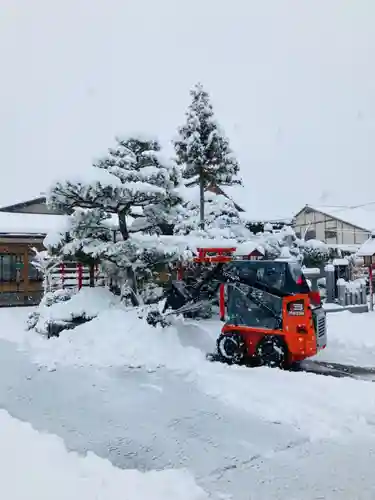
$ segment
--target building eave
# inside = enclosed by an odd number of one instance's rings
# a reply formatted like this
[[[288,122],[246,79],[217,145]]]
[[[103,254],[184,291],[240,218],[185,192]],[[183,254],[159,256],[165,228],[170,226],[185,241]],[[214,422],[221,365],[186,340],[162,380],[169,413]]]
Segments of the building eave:
[[[0,207],[0,212],[13,212],[13,211],[21,209],[26,208],[34,204],[42,203],[46,203],[46,197],[44,196],[40,196],[26,201],[2,207]]]

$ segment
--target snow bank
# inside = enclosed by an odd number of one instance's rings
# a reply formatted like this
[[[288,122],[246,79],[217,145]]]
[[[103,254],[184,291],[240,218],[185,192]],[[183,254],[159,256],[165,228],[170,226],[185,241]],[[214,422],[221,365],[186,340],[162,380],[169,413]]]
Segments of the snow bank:
[[[348,311],[327,314],[328,340],[327,348],[318,354],[317,360],[363,367],[370,367],[375,368],[375,313],[370,313],[354,314]],[[333,304],[327,304],[327,308],[335,305]]]
[[[22,349],[27,350],[38,365],[54,369],[59,365],[110,367],[115,366],[134,368],[144,367],[149,370],[154,370],[163,366],[173,370],[188,372],[203,363],[205,359],[204,353],[192,347],[185,347],[181,344],[176,328],[172,326],[165,329],[150,327],[145,320],[140,320],[137,310],[126,311],[119,308],[110,308],[106,310],[102,310],[101,314],[93,320],[78,327],[73,330],[66,330],[57,338],[46,339],[32,332],[23,339]]]
[[[365,435],[374,432],[375,416],[375,389],[373,383],[346,378],[337,378],[301,372],[296,373],[265,368],[253,368],[216,366],[196,374],[198,383],[205,392],[231,406],[271,423],[288,425],[300,431],[311,440],[328,439],[337,438],[347,434],[360,434]]]
[[[47,319],[56,320],[69,321],[77,317],[85,316],[89,318],[95,317],[102,311],[118,303],[118,298],[111,293],[107,288],[101,287],[94,288],[84,287],[69,300],[67,301],[57,303],[52,306],[43,308],[43,314]]]
[[[136,470],[122,470],[113,466],[109,461],[102,459],[91,453],[84,457],[67,451],[62,440],[56,436],[38,433],[29,425],[11,417],[7,412],[0,410],[0,467],[1,471],[0,496],[7,500],[23,500],[30,498],[41,500],[125,500],[201,500],[208,498],[204,491],[198,487],[189,472],[182,470],[174,470],[154,471],[143,473]]]

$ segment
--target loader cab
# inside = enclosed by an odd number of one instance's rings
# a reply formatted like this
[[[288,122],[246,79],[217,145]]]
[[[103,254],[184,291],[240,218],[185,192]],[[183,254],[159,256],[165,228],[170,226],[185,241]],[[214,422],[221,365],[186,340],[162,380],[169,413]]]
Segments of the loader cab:
[[[228,272],[238,275],[241,279],[245,279],[251,281],[255,281],[276,289],[286,295],[293,294],[310,294],[311,290],[302,271],[301,267],[297,262],[281,261],[253,260],[232,261],[228,266]]]

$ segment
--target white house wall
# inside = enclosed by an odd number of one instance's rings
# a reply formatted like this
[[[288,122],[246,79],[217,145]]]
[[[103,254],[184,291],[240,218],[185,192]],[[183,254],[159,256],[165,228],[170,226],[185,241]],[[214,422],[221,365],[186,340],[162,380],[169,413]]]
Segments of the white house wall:
[[[350,224],[341,221],[333,217],[321,213],[317,211],[312,210],[307,213],[306,208],[296,216],[294,226],[296,233],[301,235],[302,238],[307,230],[307,239],[315,238],[330,244],[361,244],[368,239],[370,235],[369,232],[364,231]]]

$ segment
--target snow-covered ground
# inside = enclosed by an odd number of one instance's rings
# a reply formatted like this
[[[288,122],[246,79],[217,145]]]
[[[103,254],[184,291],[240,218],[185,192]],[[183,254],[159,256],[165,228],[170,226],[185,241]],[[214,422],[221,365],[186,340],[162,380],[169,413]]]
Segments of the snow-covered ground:
[[[264,368],[252,369],[225,366],[205,361],[205,352],[212,351],[219,326],[217,321],[193,322],[176,321],[174,326],[164,330],[153,329],[138,318],[137,314],[109,305],[97,318],[71,331],[64,332],[59,339],[46,339],[24,329],[26,309],[0,309],[1,322],[0,363],[5,378],[0,383],[0,403],[19,418],[32,421],[35,426],[60,434],[72,449],[91,449],[120,466],[150,469],[187,466],[193,473],[198,483],[211,493],[232,493],[235,499],[249,500],[249,484],[256,499],[369,499],[375,498],[371,469],[375,464],[375,386],[370,382],[345,378],[326,377],[308,373],[283,372]],[[372,340],[375,315],[344,313],[328,314],[329,343],[325,352],[318,355],[317,360],[363,366],[375,366],[375,344]]]
[[[375,368],[375,313],[352,313],[348,311],[342,312],[327,313],[328,323],[328,348],[317,355],[318,360],[357,366]]]
[[[171,470],[143,472],[135,470],[122,470],[115,467],[108,461],[89,453],[84,457],[72,452],[68,452],[62,440],[55,436],[40,433],[33,429],[30,424],[22,422],[12,417],[5,410],[0,410],[0,469],[1,473],[0,490],[1,498],[9,500],[23,500],[30,498],[41,500],[96,500],[144,500],[148,499],[161,500],[203,500],[207,497],[203,490],[196,485],[192,476],[186,471]]]
[[[311,373],[298,373],[262,368],[231,367],[206,361],[205,354],[214,350],[215,340],[221,324],[217,321],[195,322],[176,319],[174,325],[165,329],[150,327],[144,320],[140,320],[137,311],[126,311],[105,301],[105,307],[98,317],[70,331],[66,331],[58,338],[47,339],[33,331],[26,332],[21,323],[17,328],[3,329],[0,335],[6,339],[18,342],[18,349],[26,351],[35,363],[50,370],[63,366],[134,369],[150,371],[162,369],[177,373],[186,380],[194,384],[204,393],[264,421],[293,426],[313,440],[353,432],[372,432],[375,421],[375,385],[362,381],[319,376]],[[370,328],[375,321],[374,314],[330,313],[328,319],[329,342],[326,350],[317,356],[316,360],[362,366],[375,366],[375,338]],[[0,314],[6,324],[13,320],[14,310],[2,310]],[[68,303],[54,305],[49,309],[62,310]],[[82,301],[76,300],[81,311]]]

